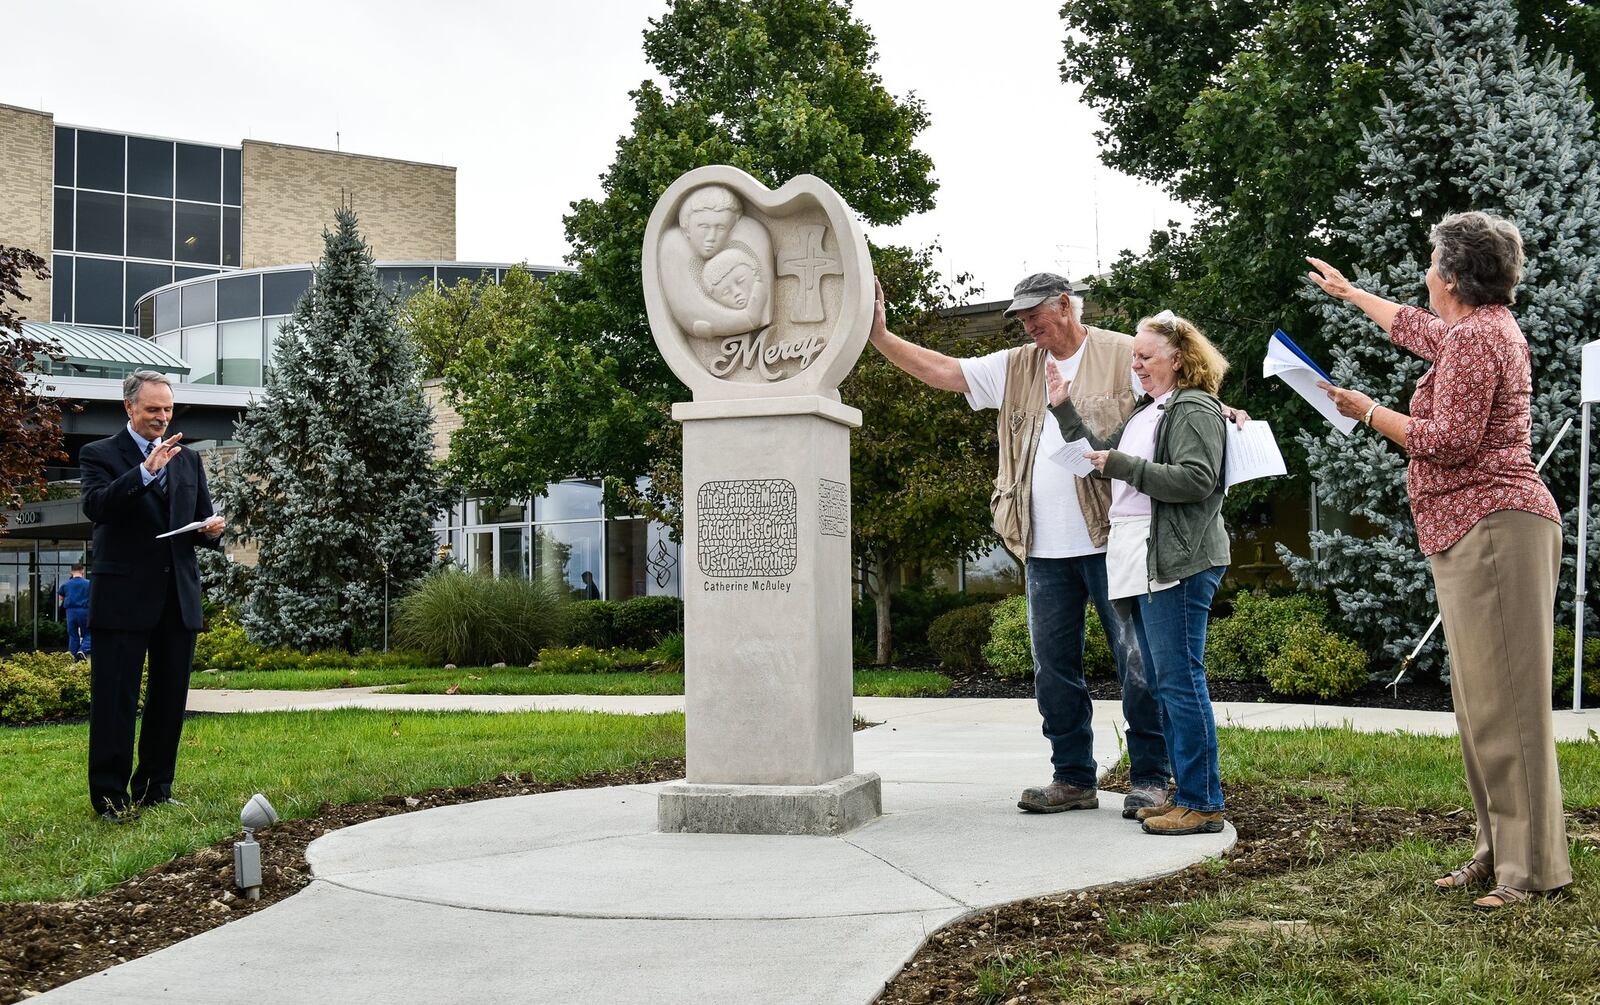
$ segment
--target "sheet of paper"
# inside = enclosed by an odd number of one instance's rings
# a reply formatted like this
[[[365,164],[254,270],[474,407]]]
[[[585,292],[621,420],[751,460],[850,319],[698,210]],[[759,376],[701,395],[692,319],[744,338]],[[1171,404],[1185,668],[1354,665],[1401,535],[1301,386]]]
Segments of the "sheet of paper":
[[[197,530],[204,526],[208,521],[206,520],[197,520],[179,528],[173,530],[156,536],[158,539],[171,537],[188,532]]]
[[[1065,467],[1077,477],[1090,477],[1095,470],[1093,464],[1082,455],[1094,449],[1086,438],[1081,438],[1068,442],[1047,456],[1053,461]]]
[[[1299,349],[1280,329],[1269,340],[1266,357],[1263,362],[1263,377],[1278,377],[1298,393],[1343,434],[1348,435],[1358,423],[1356,419],[1341,415],[1325,391],[1316,385],[1319,380],[1332,381],[1322,369]]]
[[[1227,423],[1226,487],[1230,488],[1250,479],[1287,475],[1286,466],[1268,422],[1251,420],[1241,427],[1232,422]]]

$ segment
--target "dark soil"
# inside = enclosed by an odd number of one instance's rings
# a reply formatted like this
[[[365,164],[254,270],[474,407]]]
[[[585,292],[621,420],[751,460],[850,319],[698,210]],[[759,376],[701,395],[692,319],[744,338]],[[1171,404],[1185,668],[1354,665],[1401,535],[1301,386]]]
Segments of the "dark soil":
[[[304,849],[316,838],[337,829],[381,817],[464,802],[582,788],[649,783],[684,777],[682,759],[659,761],[637,770],[597,774],[558,784],[534,782],[531,775],[504,774],[491,781],[406,797],[395,795],[371,802],[344,805],[322,804],[316,817],[281,823],[258,832],[263,857],[261,898],[253,902],[239,898],[233,884],[232,845],[238,835],[167,863],[93,897],[77,901],[0,903],[0,1002],[11,1003],[162,948],[260,910],[295,893],[311,882]]]
[[[1110,886],[1078,893],[1016,902],[975,916],[938,932],[888,986],[877,1001],[883,1005],[975,1000],[976,973],[1002,953],[1017,957],[1077,952],[1105,952],[1114,946],[1105,922],[1109,911],[1137,914],[1141,909],[1166,907],[1350,854],[1387,848],[1414,837],[1445,843],[1467,841],[1474,831],[1471,810],[1433,811],[1332,805],[1318,798],[1294,797],[1247,786],[1228,789],[1229,819],[1238,830],[1238,843],[1222,857],[1223,869],[1203,863],[1154,882]],[[1586,830],[1600,824],[1600,808],[1568,811],[1574,823]],[[1031,994],[1013,1000],[1036,1001]]]
[[[1425,711],[1453,711],[1449,685],[1433,680],[1402,682],[1396,690],[1381,682],[1370,682],[1351,694],[1332,700],[1324,700],[1311,696],[1289,696],[1278,694],[1262,683],[1221,680],[1208,680],[1208,687],[1212,701],[1287,703],[1350,707],[1392,708]],[[944,671],[952,677],[954,684],[948,696],[962,698],[1034,698],[1032,678],[1003,680],[989,672],[963,677]],[[1093,677],[1087,682],[1093,699],[1121,700],[1120,686],[1113,677]],[[1554,707],[1568,707],[1557,695]]]

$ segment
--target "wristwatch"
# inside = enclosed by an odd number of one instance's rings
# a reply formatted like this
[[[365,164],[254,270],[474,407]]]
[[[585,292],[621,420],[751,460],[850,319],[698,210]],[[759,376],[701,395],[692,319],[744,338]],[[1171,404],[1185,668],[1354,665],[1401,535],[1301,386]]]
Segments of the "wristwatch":
[[[1361,422],[1370,426],[1373,415],[1378,405],[1375,401],[1373,403],[1361,418]]]

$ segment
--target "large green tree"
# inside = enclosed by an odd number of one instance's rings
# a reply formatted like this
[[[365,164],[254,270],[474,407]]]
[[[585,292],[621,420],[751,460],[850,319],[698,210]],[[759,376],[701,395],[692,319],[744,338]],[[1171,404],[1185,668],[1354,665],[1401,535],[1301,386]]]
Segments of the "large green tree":
[[[550,481],[605,472],[625,486],[649,469],[674,434],[662,431],[667,404],[688,394],[669,371],[652,341],[644,309],[640,254],[648,214],[666,187],[688,169],[715,163],[737,166],[774,188],[801,172],[817,175],[834,187],[869,224],[891,224],[932,206],[935,187],[929,157],[913,145],[928,119],[920,100],[890,95],[873,69],[877,56],[872,33],[838,0],[679,0],[644,32],[644,48],[661,81],[645,81],[633,92],[634,114],[630,132],[619,140],[613,162],[601,177],[602,197],[575,202],[564,221],[574,271],[549,277],[518,311],[521,320],[514,335],[485,346],[486,356],[447,369],[447,388],[464,418],[452,470],[463,483],[507,497],[539,494]]]
[[[1338,231],[1350,243],[1366,250],[1345,269],[1357,285],[1399,302],[1426,304],[1423,276],[1429,260],[1428,230],[1445,213],[1482,209],[1514,220],[1521,232],[1528,259],[1513,311],[1527,339],[1533,370],[1531,446],[1542,453],[1578,404],[1579,350],[1600,325],[1600,147],[1581,80],[1566,60],[1534,56],[1518,38],[1516,15],[1509,0],[1416,0],[1404,16],[1408,45],[1394,63],[1391,95],[1377,110],[1377,122],[1362,142],[1361,181],[1338,199]],[[1387,441],[1360,428],[1348,437],[1321,423],[1300,435],[1317,469],[1341,473],[1318,483],[1324,504],[1363,517],[1374,533],[1313,535],[1321,560],[1282,555],[1299,582],[1333,588],[1343,617],[1373,649],[1399,660],[1418,639],[1437,610],[1427,562],[1420,554],[1406,496],[1405,457]],[[1394,347],[1357,309],[1318,294],[1306,296],[1330,333],[1331,376],[1343,386],[1360,388],[1384,403],[1403,408],[1428,363]],[[1571,597],[1571,558],[1576,546],[1577,437],[1568,437],[1552,455],[1544,474],[1565,514],[1568,563],[1561,596]],[[1439,666],[1442,646],[1436,643],[1420,665]],[[1591,555],[1600,543],[1600,522],[1591,522]]]
[[[1321,319],[1300,296],[1304,254],[1349,261],[1364,251],[1335,227],[1335,198],[1360,181],[1362,128],[1374,124],[1382,92],[1395,84],[1395,62],[1405,42],[1400,5],[1387,0],[1065,0],[1061,14],[1069,31],[1061,71],[1106,122],[1096,135],[1106,165],[1161,185],[1196,211],[1193,227],[1170,225],[1154,234],[1147,254],[1123,254],[1095,294],[1115,314],[1129,319],[1167,307],[1198,320],[1236,363],[1224,392],[1229,401],[1283,420],[1286,427],[1312,422],[1314,414],[1276,385],[1263,382],[1257,363],[1273,327],[1282,327],[1308,348],[1322,353]],[[1520,27],[1537,53],[1551,46],[1575,59],[1581,72],[1600,63],[1600,10],[1571,0],[1519,0]]]
[[[384,291],[352,209],[343,206],[336,212],[336,229],[325,233],[325,249],[312,285],[280,332],[264,390],[237,425],[238,450],[219,477],[217,488],[233,533],[258,544],[259,559],[242,621],[253,638],[267,645],[314,649],[380,642],[386,596],[419,578],[431,564],[435,541],[430,525],[443,499],[431,454],[431,414],[422,397],[415,348],[396,323],[394,296]]]
[[[876,603],[876,662],[883,665],[892,659],[891,600],[906,569],[946,565],[996,544],[988,505],[997,457],[994,413],[972,411],[962,396],[928,387],[905,373],[869,346],[841,390],[841,397],[862,409],[863,422],[851,440],[853,550],[864,574],[862,586]],[[965,276],[946,283],[931,267],[933,248],[914,253],[898,248],[875,249],[875,265],[886,294],[886,319],[891,330],[912,341],[957,356],[979,355],[1014,343],[981,344],[964,338],[962,326],[947,310],[966,300]]]

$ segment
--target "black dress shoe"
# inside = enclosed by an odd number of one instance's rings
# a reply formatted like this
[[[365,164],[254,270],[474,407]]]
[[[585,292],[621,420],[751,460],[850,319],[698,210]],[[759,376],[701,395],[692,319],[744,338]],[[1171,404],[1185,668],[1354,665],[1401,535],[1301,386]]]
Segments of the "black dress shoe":
[[[137,820],[141,814],[137,808],[131,806],[122,808],[109,808],[100,812],[98,816],[104,822],[115,825],[127,824]]]
[[[136,804],[140,807],[145,808],[164,805],[181,807],[186,804],[170,796],[152,799],[142,800]]]

